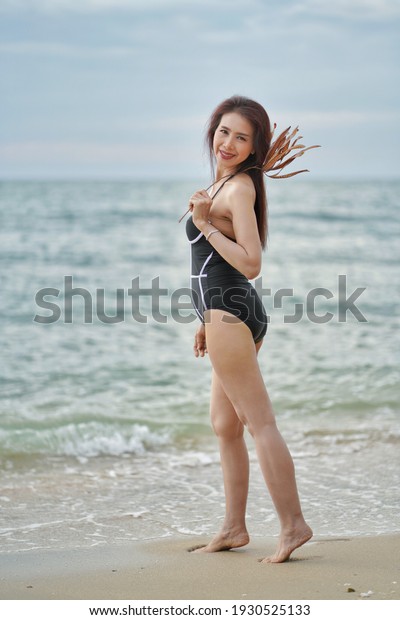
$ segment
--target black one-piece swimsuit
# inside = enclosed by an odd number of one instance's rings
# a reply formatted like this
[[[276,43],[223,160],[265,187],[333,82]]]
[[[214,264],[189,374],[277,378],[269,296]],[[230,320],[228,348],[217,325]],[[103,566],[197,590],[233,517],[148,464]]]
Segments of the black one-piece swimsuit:
[[[191,294],[193,306],[200,320],[204,323],[204,311],[208,309],[219,309],[235,316],[245,323],[251,331],[255,344],[263,339],[267,330],[268,318],[260,298],[255,289],[244,275],[228,263],[213,247],[206,239],[205,235],[195,226],[191,216],[186,222],[186,233],[191,246]]]

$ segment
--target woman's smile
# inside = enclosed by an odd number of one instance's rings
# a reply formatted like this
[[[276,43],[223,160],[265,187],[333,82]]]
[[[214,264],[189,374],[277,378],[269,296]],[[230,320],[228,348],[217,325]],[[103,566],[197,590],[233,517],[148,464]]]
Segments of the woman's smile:
[[[229,160],[236,156],[235,155],[234,153],[229,153],[221,149],[220,148],[219,152],[221,156],[224,160]]]

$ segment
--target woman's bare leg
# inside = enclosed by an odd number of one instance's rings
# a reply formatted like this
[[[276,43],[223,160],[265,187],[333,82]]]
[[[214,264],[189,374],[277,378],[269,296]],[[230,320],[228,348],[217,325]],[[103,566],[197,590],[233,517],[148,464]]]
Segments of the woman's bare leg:
[[[248,453],[243,434],[244,427],[224,391],[217,375],[213,372],[212,381],[210,411],[213,429],[218,438],[220,451],[225,493],[225,518],[221,530],[212,540],[209,544],[200,546],[191,550],[206,552],[215,552],[240,547],[249,543],[249,537],[245,522],[245,518],[249,480],[249,464]]]
[[[281,533],[277,551],[273,556],[264,560],[268,562],[282,562],[288,559],[293,551],[311,538],[312,532],[303,517],[298,495],[293,462],[287,447],[277,428],[271,403],[259,369],[255,347],[250,330],[244,323],[223,320],[224,312],[219,310],[211,310],[206,313],[206,332],[207,346],[211,362],[226,395],[242,423],[247,427],[254,440],[257,454],[261,469],[279,517],[281,526]]]

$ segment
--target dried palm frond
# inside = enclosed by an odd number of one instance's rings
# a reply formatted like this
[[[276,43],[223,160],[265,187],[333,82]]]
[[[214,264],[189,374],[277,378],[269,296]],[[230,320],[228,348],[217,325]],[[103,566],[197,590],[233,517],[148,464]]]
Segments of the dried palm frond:
[[[315,145],[308,147],[302,144],[297,144],[301,140],[302,136],[295,137],[299,131],[298,127],[291,131],[291,127],[287,127],[274,141],[272,141],[265,160],[262,166],[263,171],[269,178],[288,178],[304,172],[308,172],[307,168],[293,172],[284,174],[280,174],[284,168],[293,162],[297,158],[301,156],[307,151],[314,148],[319,148],[321,145]],[[276,123],[274,123],[271,139],[272,139],[276,128]],[[271,172],[276,172],[276,174],[267,174]]]

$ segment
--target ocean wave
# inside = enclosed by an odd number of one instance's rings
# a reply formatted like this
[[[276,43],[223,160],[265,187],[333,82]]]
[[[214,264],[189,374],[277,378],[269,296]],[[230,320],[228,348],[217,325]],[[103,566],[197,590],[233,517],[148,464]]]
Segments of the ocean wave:
[[[169,432],[165,430],[152,430],[147,425],[137,424],[121,426],[106,424],[102,422],[92,421],[83,423],[63,425],[56,428],[38,429],[14,429],[0,431],[0,455],[8,457],[22,455],[44,455],[85,457],[87,458],[101,456],[119,456],[124,454],[141,455],[152,450],[169,444],[171,440]]]

